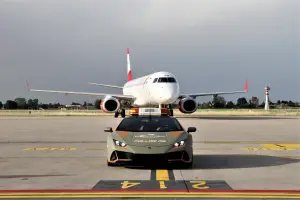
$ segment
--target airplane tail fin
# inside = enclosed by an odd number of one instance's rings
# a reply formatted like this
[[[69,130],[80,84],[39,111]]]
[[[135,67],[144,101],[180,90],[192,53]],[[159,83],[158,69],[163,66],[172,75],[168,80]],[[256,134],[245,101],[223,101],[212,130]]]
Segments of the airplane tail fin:
[[[247,92],[249,91],[248,84],[248,78],[245,83],[244,92],[248,93]]]
[[[130,62],[130,55],[129,48],[126,49],[127,57],[127,71],[128,81],[130,81],[134,78],[132,78],[132,74]]]

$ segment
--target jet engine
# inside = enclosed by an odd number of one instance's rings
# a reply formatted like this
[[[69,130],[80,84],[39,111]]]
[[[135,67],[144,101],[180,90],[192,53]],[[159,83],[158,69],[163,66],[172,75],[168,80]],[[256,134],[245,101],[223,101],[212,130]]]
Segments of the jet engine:
[[[103,112],[109,113],[113,113],[119,110],[120,106],[120,104],[119,100],[113,97],[106,97],[105,99],[101,101],[100,106],[100,107]]]
[[[179,110],[183,113],[194,113],[197,109],[197,103],[194,99],[190,98],[184,98],[180,100],[178,106]]]

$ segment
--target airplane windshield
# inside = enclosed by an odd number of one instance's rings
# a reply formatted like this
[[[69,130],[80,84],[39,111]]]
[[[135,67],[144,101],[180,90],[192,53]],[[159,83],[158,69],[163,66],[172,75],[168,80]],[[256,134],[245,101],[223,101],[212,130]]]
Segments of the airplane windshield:
[[[140,132],[162,132],[179,131],[183,131],[183,129],[177,120],[173,118],[163,117],[157,117],[151,116],[153,117],[131,117],[123,119],[122,121],[117,128],[116,131],[121,131]]]
[[[176,83],[176,82],[175,78],[171,77],[163,77],[159,78],[157,82],[162,83],[162,82],[167,83]]]

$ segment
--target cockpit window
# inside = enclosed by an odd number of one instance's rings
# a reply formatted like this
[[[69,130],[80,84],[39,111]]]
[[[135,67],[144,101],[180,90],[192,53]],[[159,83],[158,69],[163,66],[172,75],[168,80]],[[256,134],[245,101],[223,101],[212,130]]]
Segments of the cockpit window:
[[[154,83],[156,83],[158,78],[155,78],[153,82]]]
[[[160,78],[159,77],[158,82],[164,82],[164,83],[168,82],[168,78]]]
[[[169,79],[168,77],[168,82],[175,83],[176,82],[175,78],[171,77]]]
[[[163,83],[161,82],[168,83],[176,83],[176,82],[175,78],[171,77],[162,77],[158,79],[158,82]]]

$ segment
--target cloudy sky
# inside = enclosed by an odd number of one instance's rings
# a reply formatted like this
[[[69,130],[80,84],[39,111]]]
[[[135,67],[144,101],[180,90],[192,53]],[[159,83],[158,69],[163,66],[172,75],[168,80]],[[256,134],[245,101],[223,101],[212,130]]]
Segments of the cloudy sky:
[[[271,100],[285,99],[300,100],[300,20],[300,0],[294,0],[132,0],[1,0],[0,8],[0,102],[20,96],[28,98],[38,98],[45,102],[60,102],[64,103],[89,101],[93,102],[96,97],[68,96],[57,94],[27,92],[25,80],[28,79],[32,88],[76,91],[121,93],[119,89],[111,89],[86,84],[92,82],[121,85],[126,82],[126,59],[125,48],[131,48],[131,63],[134,77],[142,76],[157,71],[170,71],[178,78],[182,93],[238,90],[243,89],[245,80],[249,80],[249,92],[245,97],[257,96],[263,101],[265,84],[270,84],[271,88],[270,96]],[[236,100],[240,95],[225,95],[226,100]],[[209,97],[198,100],[212,99]]]

